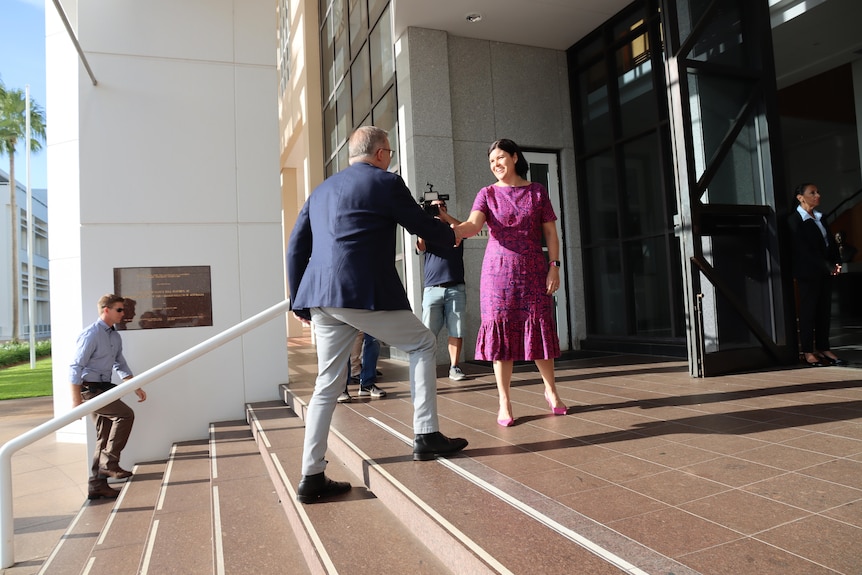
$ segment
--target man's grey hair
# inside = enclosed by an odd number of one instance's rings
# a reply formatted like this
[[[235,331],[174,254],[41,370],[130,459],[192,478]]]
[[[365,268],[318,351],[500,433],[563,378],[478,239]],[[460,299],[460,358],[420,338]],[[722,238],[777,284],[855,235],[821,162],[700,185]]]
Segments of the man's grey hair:
[[[386,131],[380,128],[373,126],[363,126],[354,131],[348,142],[348,150],[349,158],[363,157],[373,155],[379,149],[385,146],[388,138]]]

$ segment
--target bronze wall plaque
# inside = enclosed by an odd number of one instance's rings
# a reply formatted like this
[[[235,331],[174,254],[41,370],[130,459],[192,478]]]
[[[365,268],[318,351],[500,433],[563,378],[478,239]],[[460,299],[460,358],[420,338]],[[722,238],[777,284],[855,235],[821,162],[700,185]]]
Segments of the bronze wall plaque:
[[[122,295],[125,299],[124,306],[125,310],[123,322],[114,326],[119,330],[128,330],[204,326],[213,326],[212,309],[211,279],[210,266],[176,266],[164,267],[114,268],[114,293]]]

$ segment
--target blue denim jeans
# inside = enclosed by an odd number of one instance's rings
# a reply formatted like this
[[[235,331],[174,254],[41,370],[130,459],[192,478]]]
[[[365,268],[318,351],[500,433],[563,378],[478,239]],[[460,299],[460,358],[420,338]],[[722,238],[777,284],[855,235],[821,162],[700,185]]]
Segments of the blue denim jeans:
[[[362,364],[360,376],[360,387],[366,388],[376,383],[376,373],[380,347],[379,341],[368,333],[364,333],[364,337],[362,355]]]

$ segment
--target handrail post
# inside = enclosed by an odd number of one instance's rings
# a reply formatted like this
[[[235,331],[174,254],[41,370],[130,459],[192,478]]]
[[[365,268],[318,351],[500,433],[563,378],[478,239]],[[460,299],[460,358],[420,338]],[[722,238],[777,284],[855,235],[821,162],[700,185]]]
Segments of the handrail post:
[[[0,570],[14,565],[14,529],[11,458],[16,452],[55,431],[130,393],[135,389],[142,388],[149,383],[263,324],[268,322],[289,310],[290,302],[288,298],[254,316],[245,320],[226,330],[97,396],[83,403],[64,414],[54,418],[8,441],[0,449]]]

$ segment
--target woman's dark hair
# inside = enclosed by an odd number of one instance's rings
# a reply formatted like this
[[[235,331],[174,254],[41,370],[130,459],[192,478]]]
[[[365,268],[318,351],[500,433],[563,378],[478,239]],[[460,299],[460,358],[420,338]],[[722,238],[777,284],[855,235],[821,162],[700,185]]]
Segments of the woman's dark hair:
[[[522,178],[527,179],[527,175],[529,170],[529,164],[519,146],[513,141],[509,139],[500,139],[493,142],[488,149],[488,156],[496,149],[499,149],[511,155],[517,154],[517,160],[515,166],[516,173]]]
[[[814,186],[815,184],[811,182],[804,182],[795,187],[793,199],[798,200],[797,195],[804,195],[805,189],[810,186]]]

